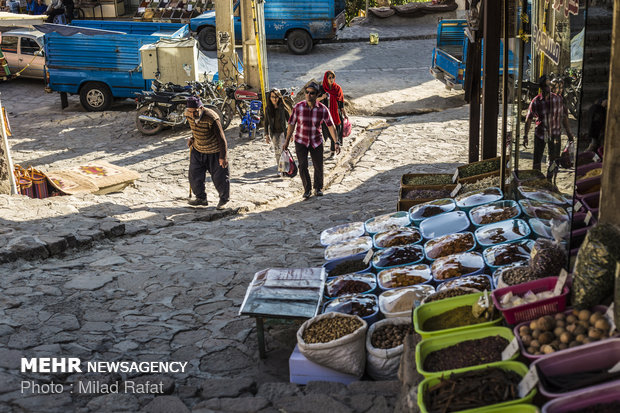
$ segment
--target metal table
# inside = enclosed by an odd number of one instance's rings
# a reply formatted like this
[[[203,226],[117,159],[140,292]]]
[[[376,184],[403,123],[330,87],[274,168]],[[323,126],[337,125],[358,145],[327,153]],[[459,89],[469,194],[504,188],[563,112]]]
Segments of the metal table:
[[[245,297],[238,314],[254,317],[256,321],[257,335],[260,358],[266,358],[264,332],[264,318],[285,319],[308,319],[317,315],[322,297],[325,280],[325,275],[322,268],[305,268],[297,269],[286,268],[282,269],[266,269],[256,273],[246,292]]]

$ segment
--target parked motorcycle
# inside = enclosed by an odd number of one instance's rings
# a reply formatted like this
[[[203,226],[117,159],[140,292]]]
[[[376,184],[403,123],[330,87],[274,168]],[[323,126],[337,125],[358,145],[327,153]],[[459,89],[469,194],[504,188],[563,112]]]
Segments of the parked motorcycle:
[[[187,98],[191,96],[196,96],[196,91],[192,88],[187,89],[184,87],[181,89],[169,85],[165,87],[178,90],[176,91],[166,91],[158,90],[138,92],[137,103],[136,125],[139,131],[145,135],[154,135],[162,131],[164,127],[173,127],[188,124],[184,114]],[[218,107],[207,104],[204,105],[213,110],[223,119],[223,115],[220,111]],[[161,85],[156,85],[154,89],[158,88],[161,89]]]

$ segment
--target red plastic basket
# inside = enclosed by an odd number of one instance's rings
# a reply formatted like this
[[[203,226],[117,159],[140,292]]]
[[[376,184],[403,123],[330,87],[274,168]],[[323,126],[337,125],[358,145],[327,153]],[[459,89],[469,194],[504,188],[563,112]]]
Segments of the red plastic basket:
[[[492,293],[492,299],[497,309],[501,311],[508,324],[515,324],[520,322],[532,320],[548,314],[553,314],[564,311],[566,307],[566,299],[569,289],[565,284],[561,295],[507,309],[503,309],[500,304],[503,296],[510,292],[514,295],[522,296],[529,291],[536,293],[547,291],[552,291],[555,287],[558,277],[548,277],[517,285],[494,290]]]

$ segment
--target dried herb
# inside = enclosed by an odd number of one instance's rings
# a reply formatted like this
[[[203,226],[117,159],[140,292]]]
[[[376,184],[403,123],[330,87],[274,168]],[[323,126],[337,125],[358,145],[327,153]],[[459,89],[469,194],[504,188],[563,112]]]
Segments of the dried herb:
[[[484,369],[469,371],[450,375],[449,378],[441,378],[439,383],[426,389],[423,397],[425,405],[429,413],[446,413],[471,409],[518,399],[518,385],[522,377],[515,372],[495,367],[489,367]]]
[[[500,158],[496,159],[492,159],[473,163],[457,168],[459,169],[459,177],[464,178],[496,171],[500,169]]]
[[[462,192],[469,192],[486,188],[491,187],[499,187],[500,183],[500,176],[492,176],[470,183],[466,183],[463,185]]]
[[[499,361],[501,361],[503,351],[510,342],[499,335],[497,336],[491,336],[478,339],[464,341],[457,344],[434,351],[429,354],[424,361],[424,370],[430,372],[434,372],[457,369],[467,367]]]
[[[437,189],[433,190],[429,189],[414,189],[407,192],[403,195],[403,199],[408,199],[412,200],[421,199],[429,199],[449,197],[451,191],[447,189]]]
[[[336,265],[328,272],[328,276],[331,277],[346,274],[358,272],[368,268],[368,264],[364,264],[363,259],[359,259],[357,260],[350,260],[344,261]]]
[[[428,331],[434,331],[459,327],[483,323],[489,321],[482,317],[478,318],[473,315],[472,310],[472,306],[462,306],[447,311],[426,320],[423,325],[423,330]]]
[[[403,185],[445,185],[452,184],[452,175],[448,174],[426,174],[418,176],[409,176],[405,175],[403,178]]]

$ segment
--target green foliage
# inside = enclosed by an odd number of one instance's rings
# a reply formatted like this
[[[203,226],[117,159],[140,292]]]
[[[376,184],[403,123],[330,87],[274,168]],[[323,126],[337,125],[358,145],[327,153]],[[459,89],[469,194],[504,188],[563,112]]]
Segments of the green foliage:
[[[346,4],[345,11],[347,25],[354,17],[358,16],[360,10],[364,11],[366,7],[366,0],[346,0]],[[431,0],[391,0],[391,5],[403,5],[409,3],[422,2],[426,2]],[[377,0],[369,0],[369,8],[377,6]]]

